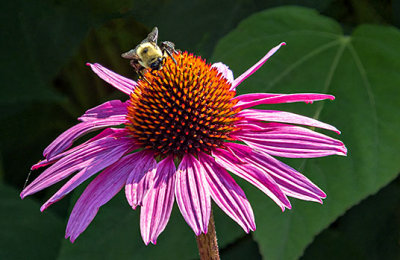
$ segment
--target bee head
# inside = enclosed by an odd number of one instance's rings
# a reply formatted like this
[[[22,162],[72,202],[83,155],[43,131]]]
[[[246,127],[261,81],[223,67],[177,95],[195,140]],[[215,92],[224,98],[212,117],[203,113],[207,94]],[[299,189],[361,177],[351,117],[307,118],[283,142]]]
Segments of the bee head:
[[[163,60],[163,58],[161,57],[157,57],[159,58],[154,58],[150,64],[150,68],[154,70],[158,70],[162,68]]]

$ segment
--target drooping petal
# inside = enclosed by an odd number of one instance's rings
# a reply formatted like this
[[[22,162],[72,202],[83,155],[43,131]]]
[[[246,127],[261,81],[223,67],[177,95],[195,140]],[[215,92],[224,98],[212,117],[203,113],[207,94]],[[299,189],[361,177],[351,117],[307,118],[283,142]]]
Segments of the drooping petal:
[[[117,147],[110,151],[106,154],[97,156],[94,162],[89,166],[83,169],[76,174],[66,183],[47,201],[43,204],[40,210],[43,211],[51,205],[61,199],[82,183],[95,174],[105,168],[112,164],[121,158],[121,156],[131,147],[127,146],[127,148]],[[130,167],[136,166],[137,167],[141,167],[140,162],[140,152],[128,155],[124,160],[130,163]]]
[[[176,182],[175,191],[177,203],[182,214],[185,220],[193,230],[197,236],[203,233],[207,233],[208,224],[210,219],[211,205],[210,196],[207,187],[204,169],[195,157],[189,154],[185,154],[179,166],[176,176]]]
[[[295,124],[306,125],[325,129],[333,131],[340,134],[340,131],[333,126],[305,116],[299,115],[293,113],[280,111],[270,110],[246,109],[247,110],[240,111],[237,115],[238,117],[242,117],[246,120],[250,121],[251,120],[256,120],[273,122],[290,123]]]
[[[55,156],[69,148],[73,143],[77,139],[82,136],[90,132],[98,130],[106,127],[115,126],[125,123],[127,120],[125,115],[118,116],[114,116],[107,118],[83,122],[76,125],[70,128],[57,137],[48,147],[46,147],[43,153],[44,157],[49,160]]]
[[[123,137],[109,136],[90,143],[83,149],[78,150],[70,154],[59,160],[47,169],[40,175],[21,192],[21,198],[28,196],[52,185],[66,178],[75,172],[85,170],[79,173],[86,176],[98,171],[109,165],[120,158],[125,153],[135,148],[135,144],[131,138]],[[126,129],[122,129],[119,132],[125,133]]]
[[[284,42],[273,48],[260,60],[254,65],[245,72],[242,75],[235,79],[232,85],[231,89],[234,89],[240,84],[247,78],[260,68],[281,46],[286,45]]]
[[[276,182],[278,186],[286,195],[304,200],[313,201],[322,203],[321,199],[326,197],[325,193],[303,175],[292,168],[269,155],[265,153],[250,150],[244,145],[233,143],[231,143],[226,146],[235,153],[246,150],[247,148],[248,152],[240,154],[241,159],[261,169],[264,174],[269,176]]]
[[[258,152],[254,152],[252,155],[252,160],[265,170],[268,174],[274,178],[274,179],[285,193],[289,196],[298,198],[303,200],[307,200],[314,201],[322,203],[321,198],[325,198],[326,194],[306,177],[292,168],[272,157],[267,154]]]
[[[66,230],[66,238],[70,238],[71,242],[74,242],[77,237],[83,232],[95,217],[100,207],[106,203],[120,191],[124,185],[132,167],[130,164],[136,159],[134,154],[131,154],[124,157],[100,173],[86,188],[76,203],[71,213]]]
[[[303,127],[291,125],[275,123],[264,123],[260,122],[257,126],[263,125],[263,129],[255,130],[255,128],[247,125],[241,126],[241,130],[231,133],[231,136],[246,143],[248,145],[253,148],[275,156],[294,158],[311,158],[332,155],[346,155],[347,149],[341,141],[334,139],[330,137]]]
[[[175,175],[176,169],[173,158],[171,155],[158,163],[155,176],[151,186],[143,200],[143,205],[141,209],[140,221],[141,235],[146,245],[150,243],[156,244],[156,241],[159,235],[165,228],[170,217],[174,202]]]
[[[240,150],[238,149],[230,143],[225,143],[225,146],[229,148],[229,150],[220,149],[220,148],[214,150],[212,154],[216,158],[216,162],[223,167],[247,181],[262,191],[271,198],[274,202],[280,206],[283,212],[287,208],[291,208],[290,203],[283,191],[279,187],[272,177],[266,174],[256,165],[246,160],[250,153],[251,153],[251,149],[245,146],[240,147],[244,149]]]
[[[238,96],[239,102],[233,107],[235,108],[239,108],[244,109],[263,104],[272,104],[285,103],[302,102],[311,103],[315,101],[318,101],[326,99],[334,100],[335,97],[331,95],[321,94],[309,94],[306,93],[302,94],[283,94],[276,96],[271,97],[270,94],[266,94],[268,96],[257,99],[249,101],[241,101],[241,96]],[[244,99],[248,99],[250,97],[244,97]],[[259,95],[262,96],[262,94]]]
[[[93,64],[87,63],[88,67],[89,65],[93,71],[102,79],[110,84],[114,87],[123,92],[129,95],[136,86],[137,84],[136,82],[120,75],[108,69],[97,63]]]
[[[35,164],[31,167],[31,170],[35,170],[48,165],[52,164],[62,158],[69,154],[73,153],[77,151],[85,148],[88,144],[92,142],[108,136],[118,136],[118,129],[107,128],[94,137],[85,142],[66,151],[58,154],[50,159],[45,159]]]
[[[78,118],[78,120],[83,121],[89,121],[108,118],[115,116],[119,117],[120,116],[126,116],[127,112],[127,103],[124,103],[119,100],[112,100],[90,109],[85,112],[85,114]]]
[[[199,158],[200,164],[204,166],[207,181],[211,197],[222,210],[243,228],[245,232],[254,231],[256,227],[255,224],[254,215],[251,206],[246,197],[243,191],[230,175],[226,171],[226,170],[217,164],[213,158],[203,153],[199,153]]]
[[[233,73],[232,72],[227,65],[226,65],[221,62],[217,62],[219,63],[215,63],[210,67],[212,68],[216,68],[228,82],[232,84],[234,81]]]
[[[157,163],[154,157],[154,153],[147,150],[143,150],[143,151],[136,153],[141,156],[141,157],[132,162],[132,168],[127,180],[125,187],[125,192],[127,200],[131,207],[134,209],[138,206],[142,205],[143,199],[151,185],[153,181],[156,169]]]

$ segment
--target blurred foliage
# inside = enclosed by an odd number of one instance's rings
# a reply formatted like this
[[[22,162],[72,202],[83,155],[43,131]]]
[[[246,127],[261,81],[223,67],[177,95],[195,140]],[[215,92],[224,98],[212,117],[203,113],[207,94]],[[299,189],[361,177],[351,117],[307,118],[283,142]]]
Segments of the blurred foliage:
[[[60,251],[61,239],[53,239],[61,234],[64,226],[63,220],[59,218],[50,212],[43,214],[37,209],[41,206],[30,199],[23,201],[19,198],[18,193],[15,189],[4,184],[0,184],[0,227],[1,231],[0,240],[1,244],[0,251],[0,259],[55,259]]]
[[[318,0],[294,0],[186,1],[174,0],[142,1],[132,0],[104,1],[18,0],[0,2],[0,47],[3,51],[0,60],[2,81],[0,103],[0,182],[5,183],[0,186],[0,259],[54,259],[59,258],[102,259],[134,257],[141,259],[195,259],[197,254],[194,236],[176,208],[166,229],[155,246],[144,246],[139,234],[138,211],[132,211],[121,194],[104,206],[86,232],[73,244],[62,237],[70,207],[82,191],[83,187],[43,213],[38,212],[40,203],[56,191],[57,185],[21,202],[18,196],[30,167],[40,159],[43,150],[56,136],[76,122],[76,118],[86,110],[107,100],[127,98],[93,75],[85,62],[98,62],[121,74],[133,78],[137,77],[120,54],[134,47],[155,26],[159,27],[161,40],[172,40],[181,49],[201,55],[211,61],[222,61],[230,66],[237,76],[256,61],[271,47],[282,41],[289,43],[261,69],[241,86],[241,92],[328,92],[337,96],[335,102],[321,102],[313,105],[293,104],[278,108],[319,118],[338,127],[344,133],[339,137],[349,146],[348,158],[331,157],[306,160],[285,160],[288,164],[301,170],[328,193],[323,206],[292,200],[293,210],[283,213],[263,194],[246,183],[240,182],[255,210],[257,231],[248,236],[222,212],[214,209],[222,259],[259,259],[263,256],[268,259],[296,259],[304,253],[303,259],[352,259],[356,258],[377,259],[384,252],[385,259],[398,259],[398,209],[389,205],[399,205],[398,180],[374,196],[368,197],[383,187],[399,173],[400,167],[393,157],[399,152],[398,122],[395,117],[399,94],[399,33],[397,29],[383,26],[356,26],[366,23],[399,26],[400,0]],[[308,7],[334,19],[329,19],[308,9],[270,8],[292,4]],[[32,179],[40,172],[32,172]],[[367,197],[359,206],[353,206]]]
[[[316,237],[314,242],[308,247],[302,259],[367,259],[398,259],[400,255],[400,249],[399,245],[400,237],[400,200],[400,178],[397,179],[374,195],[368,198],[349,210],[345,215],[341,217],[336,221],[331,226]]]
[[[157,240],[157,245],[151,245],[145,246],[141,238],[139,224],[140,209],[133,211],[126,201],[124,192],[121,192],[108,203],[106,207],[102,207],[99,213],[86,231],[80,236],[73,245],[69,240],[64,240],[59,255],[58,259],[74,259],[78,258],[89,259],[121,259],[125,258],[144,259],[165,259],[168,253],[167,259],[195,259],[198,255],[195,237],[193,232],[183,219],[176,204],[175,205],[169,222],[166,228]],[[223,247],[234,242],[238,238],[245,234],[242,229],[221,211],[218,207],[214,207],[213,210],[218,233],[222,233],[218,238],[219,245]],[[75,194],[73,201],[77,200],[83,189],[81,186]],[[74,203],[72,203],[71,210]]]

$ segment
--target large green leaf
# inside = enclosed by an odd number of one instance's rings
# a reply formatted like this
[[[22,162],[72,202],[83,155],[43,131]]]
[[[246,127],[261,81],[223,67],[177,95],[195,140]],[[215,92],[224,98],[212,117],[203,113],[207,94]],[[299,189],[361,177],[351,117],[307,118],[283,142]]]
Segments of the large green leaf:
[[[259,191],[247,185],[247,192],[255,210],[257,230],[253,235],[259,244],[262,254],[269,259],[297,259],[314,237],[348,209],[367,196],[376,192],[397,176],[400,170],[400,163],[393,159],[400,149],[400,137],[398,133],[400,122],[395,111],[399,111],[400,81],[400,32],[395,28],[379,26],[360,26],[349,36],[344,36],[339,25],[331,19],[321,16],[315,11],[298,7],[287,7],[274,9],[257,14],[242,22],[237,29],[220,41],[214,53],[214,60],[222,61],[229,65],[237,77],[265,54],[267,50],[284,40],[288,44],[276,54],[255,74],[244,82],[238,89],[239,93],[252,92],[293,93],[304,92],[330,93],[336,96],[335,102],[326,101],[310,104],[290,104],[268,107],[310,116],[334,125],[343,131],[339,137],[347,146],[349,153],[347,157],[333,157],[302,160],[285,160],[285,162],[295,167],[309,177],[327,193],[327,198],[322,205],[292,199],[293,209],[283,213]]]
[[[62,239],[59,235],[63,229],[64,222],[50,212],[41,214],[39,210],[39,204],[29,199],[22,201],[18,195],[18,191],[6,185],[0,184],[0,238],[1,244],[0,255],[0,259],[54,259],[58,254],[61,244]]]

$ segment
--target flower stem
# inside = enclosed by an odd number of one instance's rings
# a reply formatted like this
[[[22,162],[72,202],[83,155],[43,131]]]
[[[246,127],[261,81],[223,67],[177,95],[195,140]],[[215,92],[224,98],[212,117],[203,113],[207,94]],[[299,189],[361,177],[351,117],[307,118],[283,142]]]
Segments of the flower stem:
[[[210,220],[208,225],[208,229],[207,234],[202,234],[196,237],[200,258],[202,260],[220,260],[215,227],[215,225],[213,215],[211,211]]]

